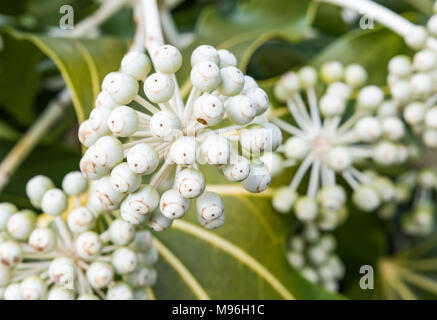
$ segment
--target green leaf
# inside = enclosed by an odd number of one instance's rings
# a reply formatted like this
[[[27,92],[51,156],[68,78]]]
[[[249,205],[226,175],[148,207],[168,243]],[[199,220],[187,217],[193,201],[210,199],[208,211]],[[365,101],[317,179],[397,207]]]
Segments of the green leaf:
[[[26,40],[37,48],[54,61],[61,73],[69,89],[79,122],[81,122],[87,118],[94,105],[95,98],[100,90],[100,85],[103,78],[107,73],[118,69],[122,57],[127,50],[127,42],[117,38],[103,37],[96,39],[66,39],[43,36],[22,32],[11,29],[6,29],[5,32],[17,39]]]
[[[408,53],[408,50],[404,43],[403,39],[389,30],[381,28],[376,28],[372,30],[357,30],[350,32],[339,38],[331,44],[318,55],[314,58],[313,65],[319,65],[326,61],[337,60],[345,64],[354,63],[362,64],[368,70],[369,79],[368,83],[380,85],[384,85],[386,82],[388,63],[392,57],[399,54]]]
[[[215,230],[207,230],[201,227],[197,221],[194,205],[183,219],[175,220],[170,229],[155,234],[156,239],[155,243],[161,256],[157,266],[159,274],[158,281],[154,288],[157,298],[164,299],[331,299],[339,297],[329,293],[305,280],[289,266],[285,258],[285,240],[290,231],[290,217],[280,215],[274,212],[271,206],[271,200],[268,195],[254,196],[245,191],[240,185],[230,183],[214,168],[206,167],[201,169],[207,177],[207,190],[224,190],[222,194],[226,210],[226,219],[223,226]]]

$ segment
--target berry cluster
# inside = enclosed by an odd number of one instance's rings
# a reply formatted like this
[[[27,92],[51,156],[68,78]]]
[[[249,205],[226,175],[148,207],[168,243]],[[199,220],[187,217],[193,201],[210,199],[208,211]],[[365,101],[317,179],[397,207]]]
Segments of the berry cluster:
[[[301,231],[294,234],[290,237],[288,241],[286,257],[290,265],[300,272],[302,276],[311,282],[321,285],[327,290],[335,292],[339,291],[339,282],[344,276],[345,271],[343,263],[335,253],[336,245],[336,241],[334,236],[329,234],[321,234],[316,227],[306,226]]]
[[[180,51],[171,45],[164,45],[151,54],[151,61],[146,54],[139,52],[130,52],[122,59],[120,71],[109,73],[104,79],[101,93],[97,96],[96,105],[89,117],[79,128],[79,139],[88,149],[80,162],[80,167],[85,176],[94,181],[93,188],[104,210],[120,209],[123,220],[136,224],[147,221],[154,230],[168,229],[174,219],[182,218],[190,207],[190,199],[195,199],[199,222],[206,228],[216,228],[223,224],[225,216],[223,201],[219,195],[207,190],[205,178],[200,169],[200,163],[218,167],[230,182],[242,182],[244,188],[251,192],[261,192],[269,186],[271,178],[268,170],[258,158],[263,151],[276,149],[282,141],[281,131],[262,116],[269,106],[268,97],[252,78],[243,74],[237,67],[236,57],[227,50],[217,50],[211,46],[203,45],[194,50],[191,56],[191,78],[192,89],[185,104],[180,97],[174,73],[183,65]],[[145,99],[139,93],[139,81],[142,81]],[[151,73],[152,61],[155,73]]]
[[[114,300],[131,299],[148,299],[148,287],[155,283],[157,274],[153,267],[158,258],[158,252],[152,244],[151,232],[143,230],[135,230],[134,226],[108,213],[100,215],[94,211],[90,202],[87,206],[81,206],[81,196],[88,191],[88,183],[80,172],[71,172],[64,177],[61,189],[56,188],[51,180],[44,176],[36,176],[27,183],[26,189],[28,197],[33,206],[46,213],[38,216],[33,210],[18,210],[15,205],[8,203],[0,203],[0,298],[7,300],[19,299],[36,300],[110,299]]]
[[[392,165],[404,162],[408,157],[408,148],[401,143],[405,133],[404,123],[396,117],[388,114],[386,109],[391,109],[392,103],[384,100],[384,93],[379,87],[371,85],[363,86],[367,79],[367,73],[362,66],[355,64],[344,67],[341,63],[334,61],[323,64],[318,72],[312,67],[304,67],[298,71],[285,73],[275,86],[275,97],[286,104],[294,120],[294,125],[272,115],[271,120],[290,136],[278,150],[286,156],[285,161],[277,154],[273,162],[276,167],[272,172],[279,173],[285,168],[294,166],[298,167],[289,186],[280,187],[273,196],[273,206],[279,212],[286,213],[293,209],[299,220],[309,224],[314,224],[325,230],[331,230],[345,219],[347,194],[337,179],[339,175],[354,191],[353,200],[360,209],[373,212],[384,201],[392,201],[395,192],[387,192],[394,189],[390,180],[372,172],[361,172],[356,166],[368,160],[381,165]],[[307,192],[305,196],[298,195],[298,189],[308,171],[310,171]]]

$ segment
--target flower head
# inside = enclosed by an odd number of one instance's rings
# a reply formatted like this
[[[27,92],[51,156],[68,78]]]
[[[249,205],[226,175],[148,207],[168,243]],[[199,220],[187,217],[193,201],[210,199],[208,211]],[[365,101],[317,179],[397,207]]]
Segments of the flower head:
[[[28,182],[26,189],[30,201],[37,209],[41,209],[46,214],[37,216],[36,212],[29,210],[18,210],[15,205],[8,203],[0,203],[0,298],[5,299],[51,300],[96,299],[147,299],[147,288],[155,283],[157,274],[152,265],[157,261],[158,254],[152,243],[151,232],[144,230],[138,230],[132,225],[108,212],[99,215],[90,205],[82,206],[81,196],[88,192],[88,183],[80,172],[71,172],[64,177],[61,189],[57,189],[49,178],[37,175]]]
[[[227,50],[217,50],[210,46],[203,45],[194,50],[191,57],[191,72],[190,77],[192,88],[186,101],[182,101],[174,73],[181,67],[182,59],[178,49],[170,45],[163,45],[150,56],[156,73],[150,73],[152,63],[146,54],[131,51],[123,58],[120,71],[108,74],[103,81],[102,88],[90,117],[80,126],[79,137],[84,146],[89,147],[81,161],[81,171],[89,178],[96,181],[94,190],[104,210],[120,209],[122,219],[135,224],[147,221],[154,230],[162,230],[170,226],[172,220],[183,217],[190,207],[190,199],[195,199],[199,222],[206,228],[215,228],[223,224],[225,207],[219,195],[207,190],[206,179],[199,165],[203,164],[217,167],[230,182],[242,182],[244,188],[251,192],[261,192],[269,186],[271,177],[268,171],[258,157],[264,150],[273,151],[282,141],[281,131],[263,116],[269,105],[269,101],[265,92],[257,86],[256,82],[237,68],[235,56]],[[138,81],[142,81],[145,98],[140,95]]]

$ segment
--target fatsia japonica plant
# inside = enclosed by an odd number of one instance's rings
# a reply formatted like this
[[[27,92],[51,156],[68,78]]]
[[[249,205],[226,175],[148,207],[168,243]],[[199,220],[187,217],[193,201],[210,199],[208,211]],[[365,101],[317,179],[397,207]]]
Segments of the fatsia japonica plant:
[[[3,155],[0,167],[0,299],[339,299],[343,298],[406,299],[436,298],[435,223],[437,176],[437,6],[431,1],[310,0],[200,1],[192,0],[72,0],[65,16],[59,13],[59,4],[50,0],[19,1],[0,5],[0,151]],[[360,268],[365,265],[375,269],[374,290],[362,290]]]

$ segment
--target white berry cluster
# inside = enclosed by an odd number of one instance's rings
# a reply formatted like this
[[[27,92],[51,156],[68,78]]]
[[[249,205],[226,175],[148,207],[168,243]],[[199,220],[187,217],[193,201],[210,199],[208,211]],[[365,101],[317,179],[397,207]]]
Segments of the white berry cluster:
[[[201,45],[191,53],[191,78],[192,88],[185,103],[180,96],[175,74],[182,65],[182,57],[178,49],[170,45],[164,45],[156,50],[150,57],[141,52],[130,52],[122,59],[120,71],[109,73],[103,80],[101,93],[97,96],[96,105],[88,118],[79,128],[79,139],[88,149],[80,162],[80,167],[85,176],[95,181],[94,190],[104,209],[109,210],[119,209],[124,220],[134,224],[148,222],[152,229],[159,231],[168,228],[174,219],[182,218],[190,207],[190,199],[195,199],[199,222],[205,227],[211,229],[223,224],[225,216],[224,203],[218,194],[207,190],[206,179],[198,165],[203,164],[217,167],[230,182],[242,182],[243,187],[251,192],[261,192],[269,186],[271,179],[270,173],[261,161],[257,159],[263,151],[276,149],[282,141],[281,131],[263,116],[269,105],[268,97],[252,78],[243,74],[237,67],[236,57],[227,50],[219,50],[207,45]],[[139,81],[142,87],[146,99],[139,94]],[[152,64],[155,72],[151,74]]]
[[[309,281],[320,285],[329,291],[335,292],[339,292],[339,283],[344,276],[345,268],[341,260],[335,253],[337,244],[334,236],[330,234],[321,234],[319,230],[313,226],[306,226],[299,232],[293,234],[288,240],[286,256],[287,260],[292,267],[299,271],[301,275]]]
[[[395,116],[382,113],[390,106],[390,102],[384,100],[384,93],[379,87],[371,85],[363,86],[367,79],[367,73],[362,66],[355,64],[344,66],[339,62],[333,61],[322,65],[319,70],[307,66],[297,71],[284,74],[275,86],[275,96],[281,102],[286,103],[294,123],[274,117],[274,112],[271,113],[271,121],[279,126],[289,136],[279,150],[285,157],[278,154],[273,155],[273,173],[279,174],[286,167],[297,167],[289,186],[279,187],[273,197],[273,206],[278,211],[285,214],[293,209],[298,219],[307,223],[315,223],[324,230],[331,230],[345,219],[347,195],[340,181],[345,182],[354,190],[353,200],[360,209],[373,212],[384,201],[392,201],[393,194],[383,189],[389,186],[393,189],[390,180],[374,173],[361,171],[357,168],[364,163],[369,162],[387,166],[403,163],[408,157],[408,150],[402,142],[405,132],[404,123]],[[308,172],[309,180],[306,195],[299,195],[298,190]]]
[[[26,189],[28,197],[33,206],[41,210],[45,214],[37,216],[36,212],[29,210],[18,210],[15,205],[8,203],[0,203],[0,299],[11,300],[81,300],[104,299],[113,300],[146,299],[150,297],[148,288],[155,283],[157,274],[153,266],[158,258],[157,250],[152,244],[152,234],[145,230],[136,230],[134,226],[108,213],[101,215],[96,214],[91,205],[81,206],[81,196],[88,191],[88,183],[80,172],[71,172],[63,178],[62,189],[56,188],[50,179],[44,176],[36,176],[27,183]]]

